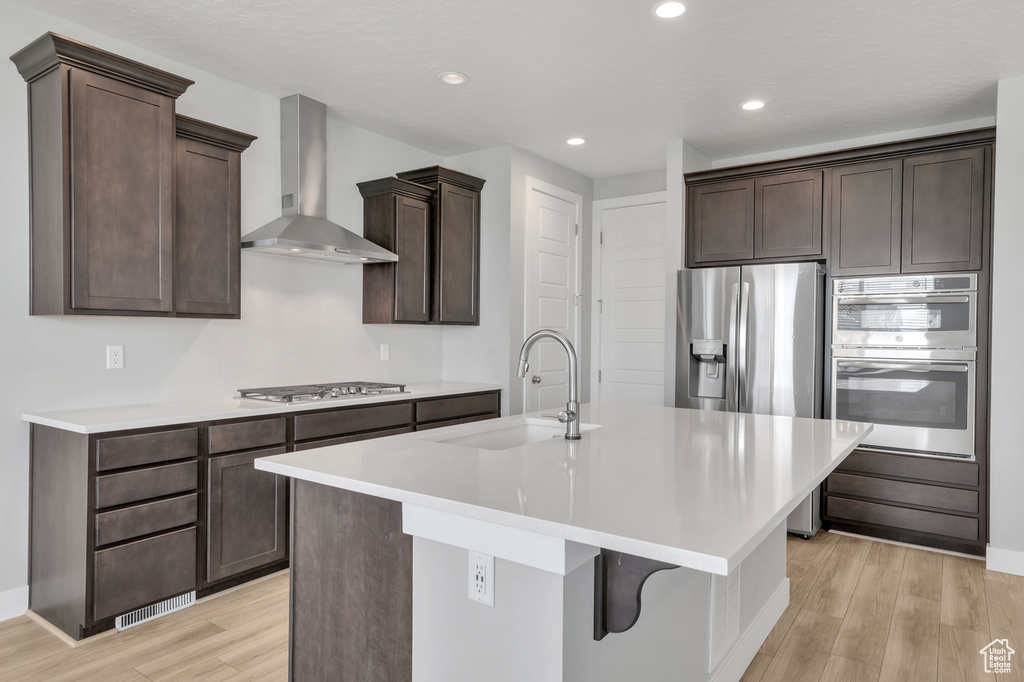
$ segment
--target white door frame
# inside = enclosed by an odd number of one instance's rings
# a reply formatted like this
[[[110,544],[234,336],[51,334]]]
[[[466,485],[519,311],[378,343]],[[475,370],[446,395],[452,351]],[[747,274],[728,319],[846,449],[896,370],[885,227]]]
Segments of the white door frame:
[[[525,299],[530,291],[526,287],[531,285],[527,278],[527,269],[530,263],[530,255],[528,251],[529,237],[525,232],[531,228],[530,202],[534,191],[540,192],[574,205],[576,212],[577,237],[574,256],[576,260],[576,270],[574,286],[577,304],[574,308],[577,337],[574,342],[578,354],[581,343],[581,336],[583,332],[581,322],[581,255],[582,239],[578,228],[582,226],[583,210],[583,196],[531,176],[527,175],[525,179],[525,187],[523,208],[525,217],[523,246],[524,252],[522,270],[524,285],[523,318],[524,339],[536,330],[529,327],[527,317],[529,306]],[[525,413],[527,409],[528,389],[524,388],[522,394],[521,413]],[[515,369],[513,369],[513,381],[522,380],[515,376]]]
[[[593,202],[592,218],[593,228],[592,250],[591,315],[591,355],[590,372],[591,400],[597,402],[600,396],[600,383],[597,376],[601,366],[601,323],[600,300],[602,289],[602,248],[603,212],[607,210],[667,202],[667,191],[661,191],[636,195],[599,200]]]

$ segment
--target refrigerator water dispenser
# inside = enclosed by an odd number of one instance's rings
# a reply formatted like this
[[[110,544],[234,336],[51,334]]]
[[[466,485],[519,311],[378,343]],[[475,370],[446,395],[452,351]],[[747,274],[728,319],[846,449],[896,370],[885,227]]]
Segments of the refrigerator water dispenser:
[[[720,339],[694,339],[691,343],[690,353],[689,394],[690,398],[704,398],[725,399],[726,393],[726,344]]]

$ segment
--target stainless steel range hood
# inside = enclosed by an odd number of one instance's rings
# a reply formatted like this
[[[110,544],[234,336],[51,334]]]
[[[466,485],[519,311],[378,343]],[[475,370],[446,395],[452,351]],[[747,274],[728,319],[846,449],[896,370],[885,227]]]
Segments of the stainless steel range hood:
[[[351,263],[393,262],[399,260],[397,255],[326,219],[326,105],[299,94],[281,99],[281,155],[282,217],[242,237],[241,247],[245,249],[295,257]]]

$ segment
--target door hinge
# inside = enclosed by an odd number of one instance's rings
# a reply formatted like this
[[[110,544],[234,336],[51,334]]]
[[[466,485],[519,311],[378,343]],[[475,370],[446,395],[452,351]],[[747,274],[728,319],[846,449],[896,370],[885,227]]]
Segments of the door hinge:
[[[600,369],[598,372],[598,382],[600,383],[602,379],[602,373]]]
[[[575,226],[575,234],[578,235],[579,233],[579,226],[577,223]]]
[[[599,309],[598,313],[603,313],[603,301],[602,299],[598,299],[597,301]]]
[[[603,231],[599,233],[599,244],[603,245]]]

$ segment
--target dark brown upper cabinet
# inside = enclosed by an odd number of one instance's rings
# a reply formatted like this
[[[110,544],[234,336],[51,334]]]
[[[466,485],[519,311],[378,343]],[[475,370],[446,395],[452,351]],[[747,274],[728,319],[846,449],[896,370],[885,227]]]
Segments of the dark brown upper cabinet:
[[[908,157],[903,163],[903,227],[902,272],[919,272],[977,270],[981,268],[985,210],[985,170],[988,147],[977,147]]]
[[[754,257],[758,259],[787,259],[797,257],[813,258],[822,256],[822,226],[823,172],[819,170],[787,173],[755,179]]]
[[[901,158],[838,167],[831,171],[831,250],[830,267],[832,276],[845,276],[899,273],[901,264],[901,203],[903,175]]]
[[[688,260],[693,264],[752,259],[754,255],[753,241],[754,217],[754,180],[747,179],[690,187],[688,201],[690,208]]]
[[[30,163],[32,224],[31,314],[169,314],[173,308],[173,214],[175,121],[174,101],[193,82],[49,32],[11,57],[29,86]]]
[[[429,187],[434,190],[431,287],[431,321],[438,324],[479,325],[480,237],[480,196],[485,180],[440,166],[433,166],[397,174],[398,178]]]
[[[934,152],[875,162],[840,167],[832,170],[831,197],[831,274],[837,276],[977,270],[982,267],[983,235],[988,214],[986,180],[991,146],[978,146]]]
[[[176,119],[176,206],[175,227],[174,310],[182,316],[240,318],[240,156],[256,137],[180,115]]]
[[[696,185],[689,188],[688,243],[687,253],[689,266],[747,261],[775,261],[819,258],[822,254],[822,170],[811,170]]]
[[[363,324],[402,323],[426,324],[431,322],[432,231],[434,190],[412,182],[390,177],[357,183],[364,200],[364,217],[363,234],[365,238],[399,255],[399,261],[392,263],[370,263],[363,266]]]

